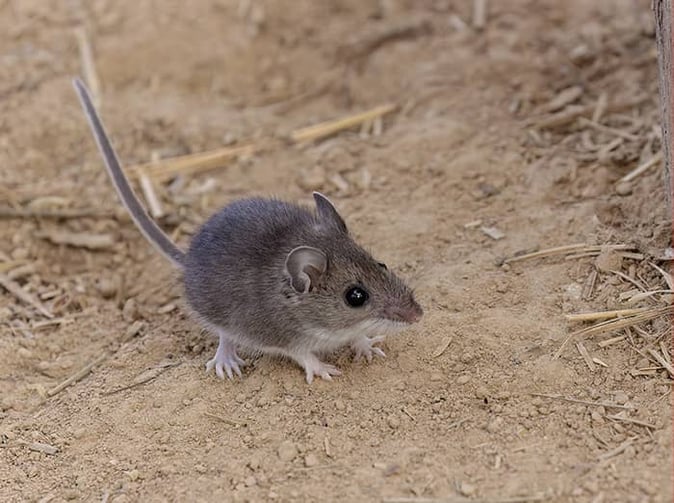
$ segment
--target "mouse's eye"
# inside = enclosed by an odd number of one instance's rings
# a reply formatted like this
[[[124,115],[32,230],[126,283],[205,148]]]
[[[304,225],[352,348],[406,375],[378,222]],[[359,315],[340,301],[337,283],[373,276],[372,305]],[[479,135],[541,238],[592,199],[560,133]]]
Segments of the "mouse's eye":
[[[378,266],[379,266],[385,270],[388,270],[387,265],[385,263],[379,262],[378,261]]]
[[[364,305],[368,299],[369,295],[367,291],[361,287],[355,286],[348,289],[345,294],[345,299],[348,305],[352,307],[360,307]]]

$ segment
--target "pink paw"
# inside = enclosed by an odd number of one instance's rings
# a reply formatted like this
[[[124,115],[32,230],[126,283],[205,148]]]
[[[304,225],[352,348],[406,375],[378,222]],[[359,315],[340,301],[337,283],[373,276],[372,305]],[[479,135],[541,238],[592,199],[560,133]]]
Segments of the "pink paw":
[[[241,367],[245,366],[246,362],[237,355],[236,350],[233,344],[221,336],[217,351],[214,357],[206,363],[206,369],[207,372],[214,368],[216,374],[220,379],[224,379],[225,373],[229,379],[233,379],[234,372],[240,377],[242,376]]]
[[[353,342],[351,346],[355,353],[354,360],[357,361],[364,357],[369,364],[375,355],[382,357],[387,356],[381,348],[374,346],[374,344],[381,342],[386,338],[383,336],[369,337],[363,336],[363,337]]]

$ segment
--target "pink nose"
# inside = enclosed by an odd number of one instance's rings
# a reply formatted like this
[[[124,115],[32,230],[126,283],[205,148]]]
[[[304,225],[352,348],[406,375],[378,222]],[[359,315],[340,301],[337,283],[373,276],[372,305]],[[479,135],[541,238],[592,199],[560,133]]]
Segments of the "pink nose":
[[[402,306],[397,306],[387,310],[388,317],[394,320],[401,321],[412,324],[417,322],[423,317],[423,310],[416,302],[412,301],[412,303]]]

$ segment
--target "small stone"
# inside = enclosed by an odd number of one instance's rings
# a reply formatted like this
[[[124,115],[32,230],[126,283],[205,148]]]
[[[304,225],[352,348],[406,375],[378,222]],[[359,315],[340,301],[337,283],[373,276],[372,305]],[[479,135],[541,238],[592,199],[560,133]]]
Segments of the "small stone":
[[[194,466],[195,471],[200,474],[204,474],[206,472],[206,468],[205,466],[201,464],[198,464]]]
[[[435,372],[431,374],[430,379],[431,382],[439,382],[443,380],[444,378],[443,374],[439,372]]]
[[[338,399],[335,402],[335,408],[339,411],[343,411],[346,409],[346,405],[345,404],[342,400]]]
[[[462,385],[463,385],[467,384],[470,380],[470,376],[465,374],[460,376],[456,379],[457,384]]]
[[[80,498],[80,494],[77,490],[73,489],[66,489],[63,494],[63,498],[70,501],[79,499]]]
[[[124,304],[122,311],[122,315],[124,320],[128,322],[132,322],[136,320],[139,316],[139,312],[138,307],[136,302],[134,298],[129,298]]]
[[[474,485],[467,482],[461,482],[459,485],[459,492],[463,495],[468,497],[472,496],[476,494],[476,488]]]
[[[278,494],[276,492],[272,491],[270,491],[267,496],[269,500],[274,500],[278,498]]]
[[[296,445],[292,441],[286,440],[281,443],[278,449],[278,455],[281,461],[288,462],[292,461],[296,457],[298,453]]]
[[[619,271],[622,267],[622,263],[623,259],[621,255],[610,249],[604,248],[600,253],[595,260],[595,264],[598,270],[602,272]]]
[[[317,456],[313,453],[310,453],[306,455],[304,459],[304,463],[306,467],[310,467],[317,466],[319,462],[319,460]]]
[[[491,433],[495,433],[499,431],[502,427],[504,420],[500,417],[496,417],[487,424],[486,429],[487,431]]]
[[[390,428],[395,429],[396,429],[401,425],[400,421],[397,417],[392,415],[388,417],[387,422]]]
[[[141,478],[141,474],[139,470],[135,469],[134,469],[127,472],[127,475],[131,481],[136,481],[140,479]]]
[[[17,356],[24,359],[28,359],[33,357],[33,353],[29,350],[25,348],[21,347],[17,350]]]
[[[599,423],[603,423],[604,421],[602,415],[596,410],[592,412],[591,415],[592,420]]]
[[[118,288],[117,282],[109,278],[101,278],[97,283],[96,287],[101,296],[106,299],[112,298],[116,295]]]
[[[247,487],[251,487],[257,484],[255,477],[253,475],[249,475],[244,481],[245,486]]]
[[[627,196],[631,194],[633,189],[631,183],[627,182],[621,182],[616,185],[616,193],[620,196]]]
[[[623,405],[629,400],[629,398],[628,394],[623,391],[617,391],[614,395],[614,400],[616,404]]]

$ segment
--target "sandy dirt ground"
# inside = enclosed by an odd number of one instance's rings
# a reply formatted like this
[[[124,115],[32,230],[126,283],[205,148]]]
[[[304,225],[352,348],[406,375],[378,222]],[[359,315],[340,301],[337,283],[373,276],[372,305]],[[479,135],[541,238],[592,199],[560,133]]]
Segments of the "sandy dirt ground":
[[[630,182],[619,179],[660,152],[655,41],[648,0],[492,1],[482,30],[473,22],[472,1],[316,0],[82,1],[0,0],[0,273],[6,288],[0,288],[0,501],[302,501],[663,502],[672,501],[670,319],[663,314],[563,340],[589,323],[568,322],[565,315],[616,309],[666,307],[672,300],[663,270],[671,233],[658,161]],[[202,220],[226,202],[251,195],[273,195],[310,204],[310,190],[324,190],[342,211],[355,237],[413,285],[426,312],[422,322],[383,344],[388,358],[356,364],[346,349],[328,358],[344,372],[340,377],[307,385],[297,365],[267,357],[250,357],[242,379],[221,381],[203,369],[217,343],[188,316],[181,299],[180,278],[144,240],[122,210],[105,174],[69,81],[83,71],[77,29],[83,27],[100,83],[100,111],[126,165],[269,138],[284,138],[295,129],[351,115],[390,102],[398,108],[382,120],[308,145],[280,145],[224,163],[215,170],[154,181],[165,213],[160,222],[184,247]],[[569,252],[504,264],[514,254],[574,244],[588,245]],[[54,319],[19,298],[22,293],[41,304]],[[88,368],[74,384],[59,391],[58,384]],[[62,242],[83,236],[95,249]]]

